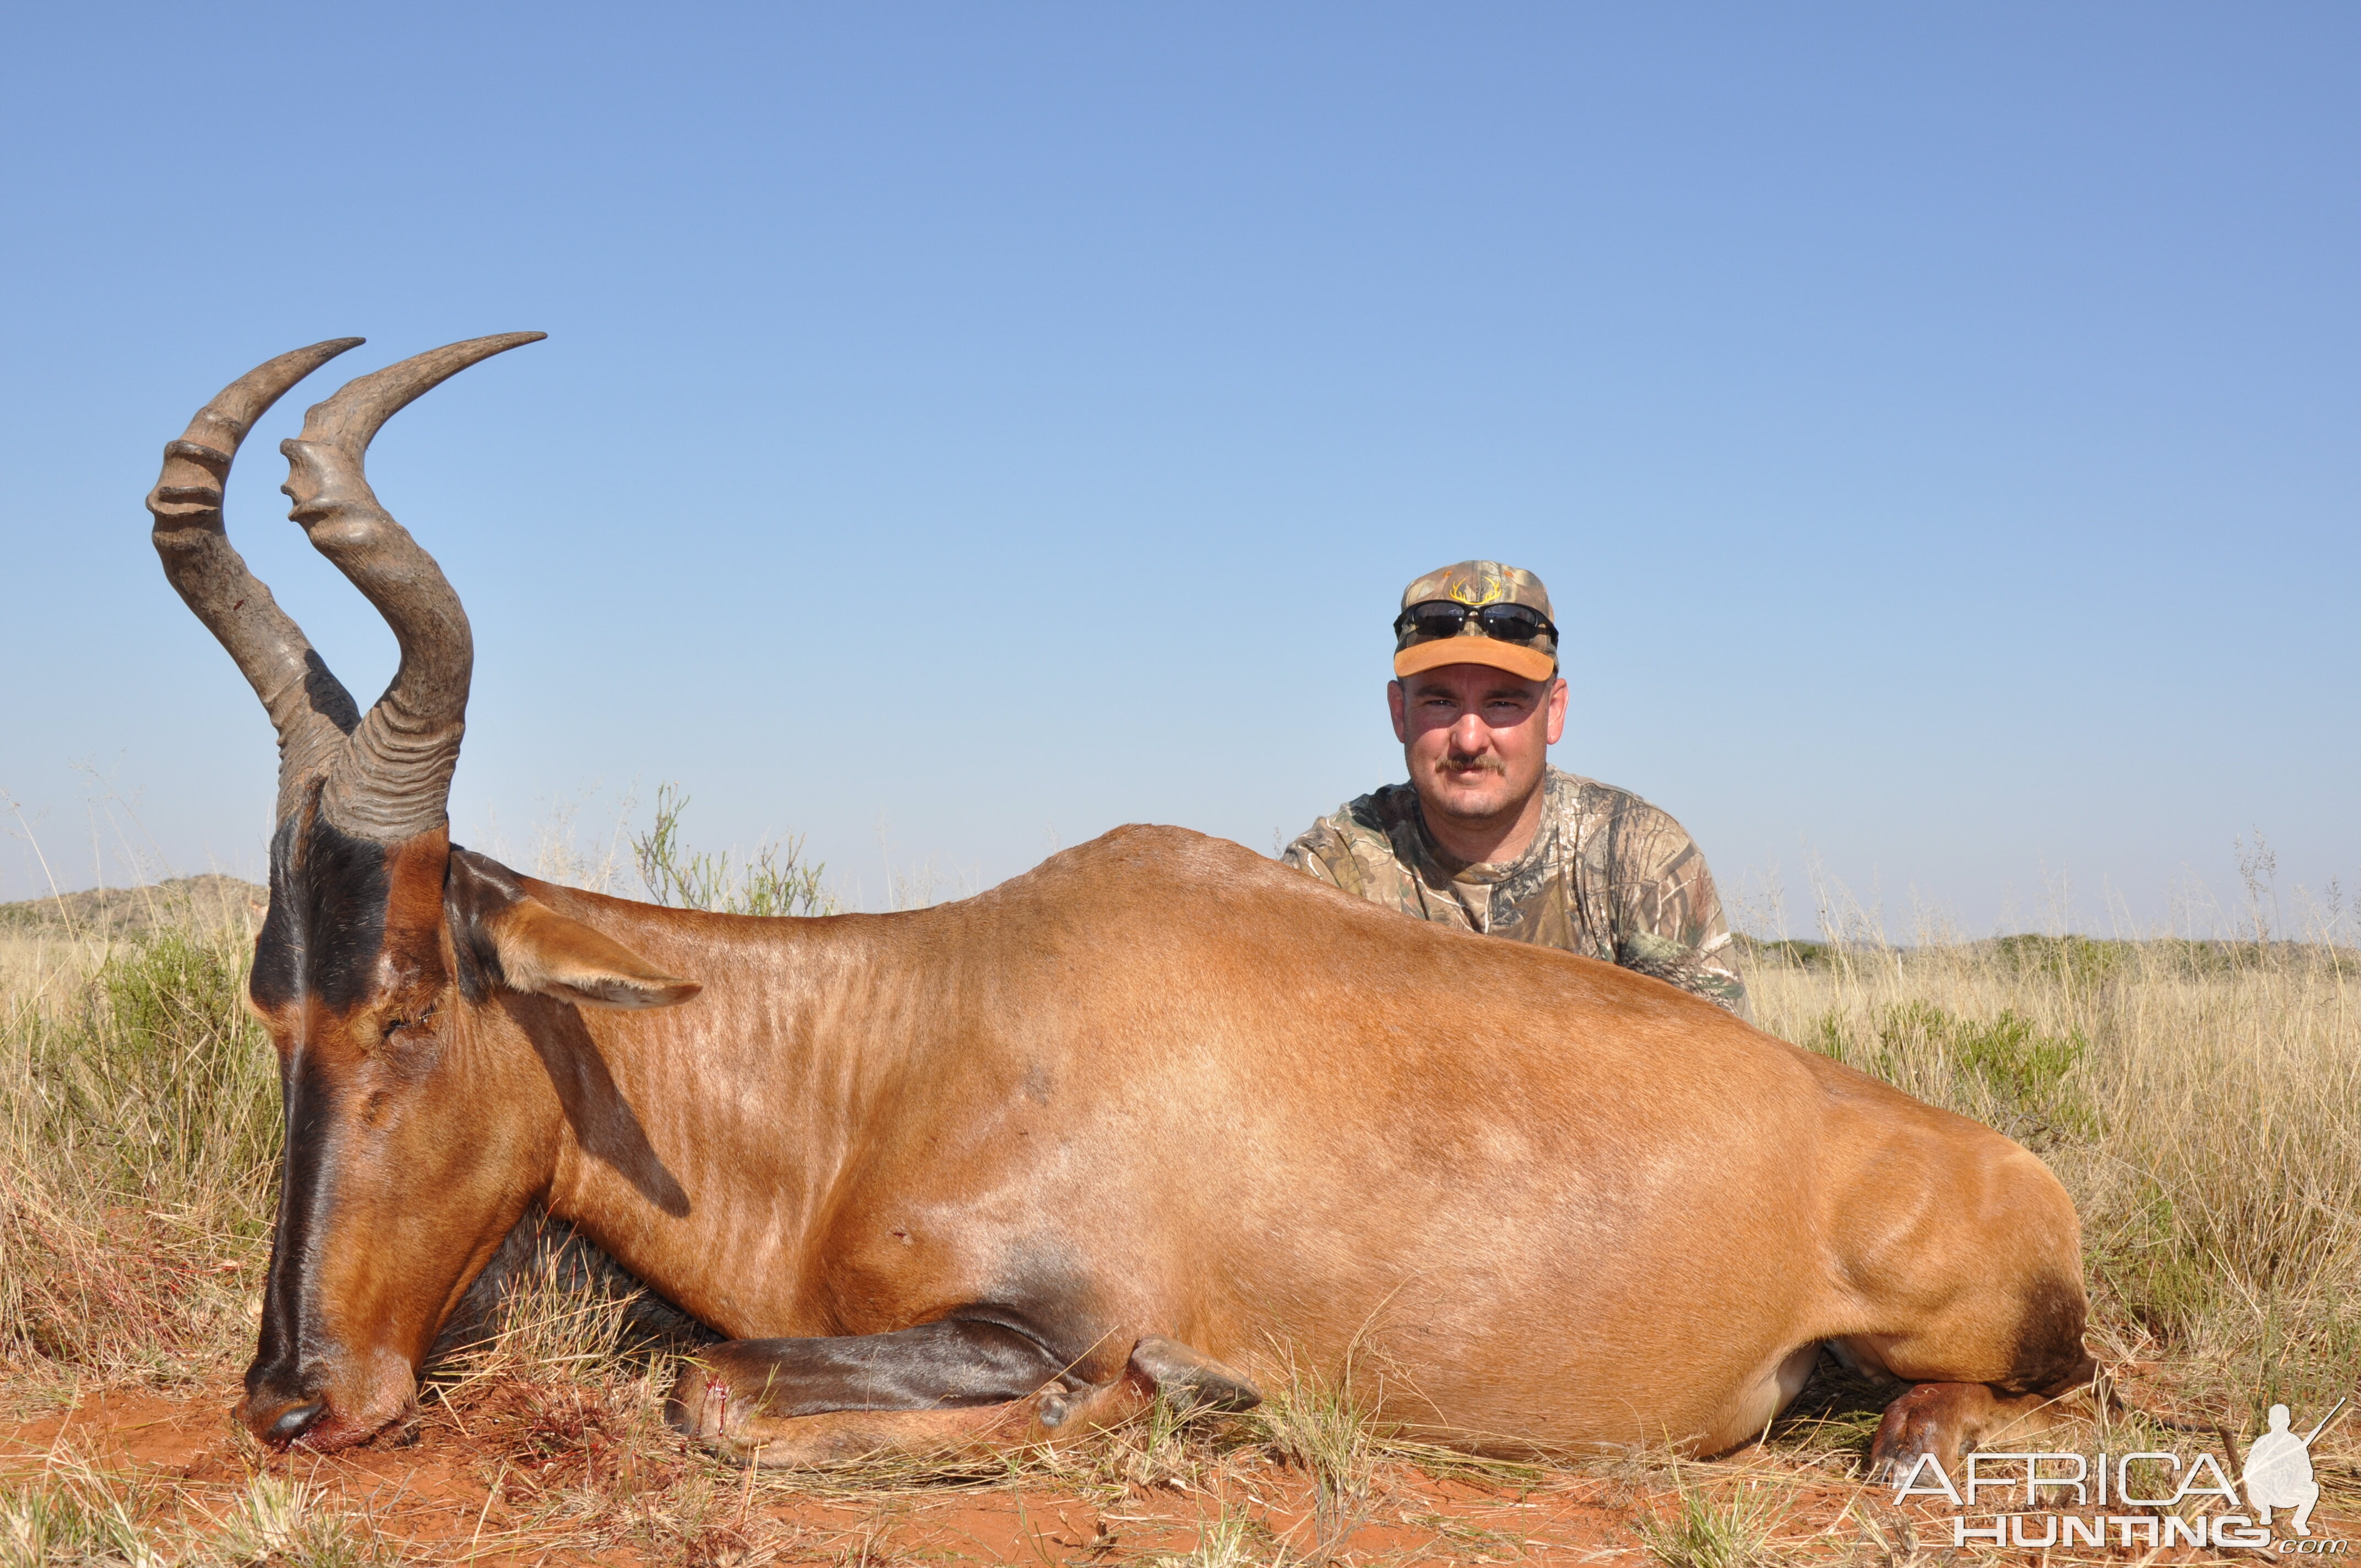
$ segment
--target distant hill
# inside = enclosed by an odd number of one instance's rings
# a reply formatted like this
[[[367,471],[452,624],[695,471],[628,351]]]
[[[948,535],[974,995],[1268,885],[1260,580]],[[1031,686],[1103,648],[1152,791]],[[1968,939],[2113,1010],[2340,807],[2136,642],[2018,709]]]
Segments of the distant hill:
[[[0,905],[0,934],[134,938],[146,935],[159,925],[215,924],[258,927],[268,905],[268,889],[227,875],[207,873],[136,888],[93,890]]]

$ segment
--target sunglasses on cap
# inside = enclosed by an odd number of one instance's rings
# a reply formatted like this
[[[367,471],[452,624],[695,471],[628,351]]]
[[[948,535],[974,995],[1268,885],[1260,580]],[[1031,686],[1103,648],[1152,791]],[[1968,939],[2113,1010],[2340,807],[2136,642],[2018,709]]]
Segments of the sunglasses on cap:
[[[1402,611],[1393,624],[1397,638],[1423,640],[1458,636],[1472,617],[1482,635],[1512,643],[1526,644],[1544,636],[1555,641],[1558,630],[1547,618],[1530,607],[1508,602],[1476,608],[1445,599],[1416,604]]]

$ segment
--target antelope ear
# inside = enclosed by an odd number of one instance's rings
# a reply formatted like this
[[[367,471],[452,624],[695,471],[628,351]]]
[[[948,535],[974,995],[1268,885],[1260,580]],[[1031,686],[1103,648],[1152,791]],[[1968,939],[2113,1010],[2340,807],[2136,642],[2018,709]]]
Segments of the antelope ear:
[[[496,952],[503,981],[512,988],[580,1004],[627,1009],[654,1008],[685,1003],[702,990],[699,983],[665,974],[623,945],[528,896],[490,916],[481,924]]]
[[[680,1003],[697,994],[700,984],[663,972],[630,948],[585,924],[557,912],[526,893],[515,872],[488,858],[454,846],[445,873],[445,905],[464,992],[471,1001],[482,1001],[494,985],[583,1005],[644,1010]]]

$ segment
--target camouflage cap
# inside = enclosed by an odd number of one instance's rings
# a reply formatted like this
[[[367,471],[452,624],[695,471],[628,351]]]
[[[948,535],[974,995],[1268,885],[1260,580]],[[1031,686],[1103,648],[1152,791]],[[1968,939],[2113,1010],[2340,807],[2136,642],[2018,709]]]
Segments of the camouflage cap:
[[[1556,641],[1547,632],[1525,643],[1489,636],[1475,616],[1469,616],[1453,637],[1425,637],[1414,626],[1400,631],[1393,669],[1398,678],[1451,663],[1476,663],[1498,667],[1528,679],[1546,679],[1556,672]],[[1473,608],[1512,603],[1536,610],[1545,620],[1554,620],[1546,590],[1539,578],[1530,572],[1491,561],[1466,561],[1417,577],[1404,591],[1400,607],[1405,611],[1419,604],[1445,601]]]

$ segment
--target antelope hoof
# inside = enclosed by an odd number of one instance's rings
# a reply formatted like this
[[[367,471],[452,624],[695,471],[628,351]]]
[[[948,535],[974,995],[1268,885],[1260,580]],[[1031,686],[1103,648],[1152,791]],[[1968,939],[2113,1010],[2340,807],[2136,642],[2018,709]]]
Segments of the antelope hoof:
[[[1933,1454],[1948,1475],[1956,1469],[1963,1452],[1973,1445],[1965,1441],[1962,1398],[1968,1391],[1983,1392],[1980,1386],[1924,1383],[1916,1385],[1887,1407],[1872,1445],[1869,1466],[1870,1477],[1875,1484],[1896,1484],[1916,1465],[1923,1455]]]
[[[1202,1409],[1232,1413],[1258,1407],[1264,1398],[1249,1381],[1233,1369],[1183,1343],[1159,1336],[1147,1336],[1137,1343],[1129,1358],[1131,1367],[1146,1377],[1174,1409],[1184,1412]]]

